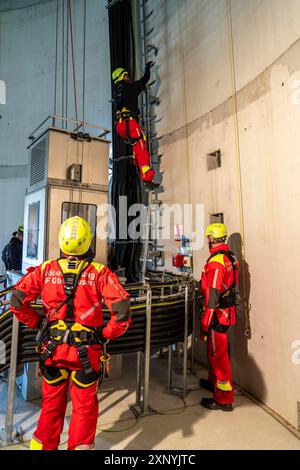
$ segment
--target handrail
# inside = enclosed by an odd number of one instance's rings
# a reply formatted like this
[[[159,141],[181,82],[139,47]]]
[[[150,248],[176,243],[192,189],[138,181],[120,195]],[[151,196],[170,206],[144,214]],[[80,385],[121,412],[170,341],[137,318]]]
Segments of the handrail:
[[[81,127],[94,129],[101,132],[100,134],[93,137],[101,138],[110,142],[107,137],[111,132],[111,130],[104,127],[93,124],[83,121],[77,121],[73,119],[53,114],[49,114],[30,134],[28,137],[29,140],[34,141],[40,136],[35,136],[36,132],[39,131],[51,118],[52,122],[49,127],[58,129],[69,130],[63,128],[56,125],[56,121],[60,121],[62,122],[75,124],[75,128],[69,131],[72,132],[77,132]]]

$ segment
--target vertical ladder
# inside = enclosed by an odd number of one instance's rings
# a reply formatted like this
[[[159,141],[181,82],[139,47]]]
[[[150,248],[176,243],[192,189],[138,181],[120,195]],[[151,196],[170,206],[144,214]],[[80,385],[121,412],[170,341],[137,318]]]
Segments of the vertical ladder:
[[[147,268],[147,261],[152,261],[154,269],[157,265],[157,260],[162,257],[162,252],[159,248],[158,240],[159,224],[159,216],[161,209],[161,201],[158,194],[164,191],[162,185],[151,191],[147,192],[147,218],[145,230],[145,234],[142,267],[142,278],[144,281]],[[160,104],[159,97],[155,96],[153,88],[156,82],[156,78],[147,85],[143,99],[142,114],[148,140],[148,146],[150,155],[151,167],[159,172],[160,166],[160,160],[162,156],[158,153],[160,137],[157,136],[156,125],[159,121],[154,108]],[[158,53],[158,49],[151,40],[151,37],[155,31],[155,27],[151,27],[150,23],[154,10],[147,12],[146,4],[148,0],[141,0],[140,6],[140,16],[142,47],[142,61],[144,66],[154,53],[154,60]]]

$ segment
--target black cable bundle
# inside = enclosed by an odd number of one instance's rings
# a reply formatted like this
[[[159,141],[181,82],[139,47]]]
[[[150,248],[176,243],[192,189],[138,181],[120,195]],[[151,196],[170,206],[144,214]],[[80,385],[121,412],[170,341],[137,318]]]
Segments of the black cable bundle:
[[[116,240],[113,245],[118,264],[126,269],[126,274],[128,282],[137,282],[140,278],[141,266],[140,259],[143,247],[141,242],[138,240],[134,242],[128,238],[122,239],[119,232],[119,196],[126,196],[128,208],[133,204],[142,203],[142,192],[139,172],[133,161],[132,156],[131,146],[124,143],[121,138],[117,135],[115,128],[115,108],[113,102],[112,107],[112,120],[113,161],[112,182],[111,203],[115,207],[117,224],[116,231]],[[125,68],[130,74],[134,78],[135,68],[135,53],[132,18],[131,4],[131,0],[123,0],[122,2],[118,2],[109,9],[110,52],[111,66],[112,71],[119,67]],[[132,218],[121,218],[126,224],[126,232]],[[112,85],[112,97],[113,95],[113,83]]]
[[[169,278],[165,281],[160,281],[150,280],[151,289],[154,295],[156,290],[157,298],[152,298],[151,337],[151,351],[157,351],[162,347],[184,341],[184,326],[185,304],[184,291],[180,291],[177,276],[170,273],[165,274]],[[133,320],[132,324],[125,334],[108,344],[107,351],[111,354],[117,354],[141,351],[145,350],[146,303],[145,299],[137,299],[142,291],[142,284],[137,283],[126,286],[131,295],[131,309]],[[28,362],[38,362],[40,356],[36,348],[37,344],[36,339],[37,332],[20,323],[18,343],[18,364],[22,364]],[[1,357],[0,374],[9,368],[12,342],[13,315],[11,311],[7,311],[0,315],[0,340],[5,346],[5,357]],[[188,334],[191,334],[193,327],[193,298],[189,295],[189,305]],[[106,306],[103,306],[103,310],[104,326],[109,320],[111,315]],[[43,309],[42,305],[33,305],[35,310],[42,314]],[[163,286],[164,294],[171,297],[163,300],[159,297]],[[174,298],[174,290],[179,296]]]

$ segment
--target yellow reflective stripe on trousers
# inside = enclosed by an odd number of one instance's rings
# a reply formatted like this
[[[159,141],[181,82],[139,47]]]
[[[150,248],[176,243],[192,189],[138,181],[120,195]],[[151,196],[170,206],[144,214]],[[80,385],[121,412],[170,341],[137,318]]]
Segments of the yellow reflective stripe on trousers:
[[[145,174],[149,169],[150,171],[150,166],[144,165],[146,166],[142,166],[141,169],[143,174]]]
[[[43,450],[43,446],[41,442],[35,438],[32,438],[30,444],[30,450]]]
[[[218,381],[217,382],[217,388],[221,390],[222,391],[226,392],[227,391],[232,391],[232,387],[229,381],[224,382]]]

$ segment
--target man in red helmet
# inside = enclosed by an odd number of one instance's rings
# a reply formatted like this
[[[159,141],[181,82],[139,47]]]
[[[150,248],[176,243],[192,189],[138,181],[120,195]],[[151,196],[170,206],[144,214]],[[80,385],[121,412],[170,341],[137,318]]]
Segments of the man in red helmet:
[[[116,129],[119,136],[132,146],[133,153],[133,157],[139,168],[142,179],[146,188],[153,189],[160,185],[162,178],[160,173],[151,168],[150,157],[147,145],[146,137],[141,128],[139,122],[138,96],[144,90],[146,85],[150,78],[150,68],[155,64],[152,62],[147,62],[143,77],[136,81],[132,82],[128,71],[122,68],[116,68],[112,74],[114,86],[114,101],[116,108]]]
[[[216,223],[208,227],[205,234],[208,238],[210,256],[203,270],[201,281],[202,294],[204,298],[204,311],[201,320],[201,339],[207,342],[208,361],[210,366],[208,379],[200,379],[200,386],[214,394],[212,398],[202,398],[201,405],[206,408],[212,410],[233,411],[232,404],[234,400],[232,376],[228,347],[228,340],[227,333],[230,326],[236,324],[236,302],[235,287],[238,281],[238,262],[235,256],[230,250],[226,240],[228,236],[228,230],[224,224]]]
[[[59,235],[59,244],[64,257],[58,260],[48,260],[41,265],[30,270],[18,283],[11,297],[11,308],[20,321],[31,328],[40,328],[37,339],[40,347],[41,357],[41,371],[43,376],[42,391],[42,409],[38,424],[31,441],[31,450],[54,450],[58,448],[63,427],[69,387],[73,410],[69,431],[68,450],[93,450],[98,416],[98,406],[97,391],[103,356],[103,344],[125,333],[130,324],[130,303],[129,296],[118,280],[117,276],[105,266],[94,261],[90,250],[92,235],[89,223],[79,217],[71,217],[62,224]],[[41,317],[30,305],[40,295],[45,311],[45,319],[41,322]],[[103,328],[102,298],[111,312],[111,318],[107,325]]]

